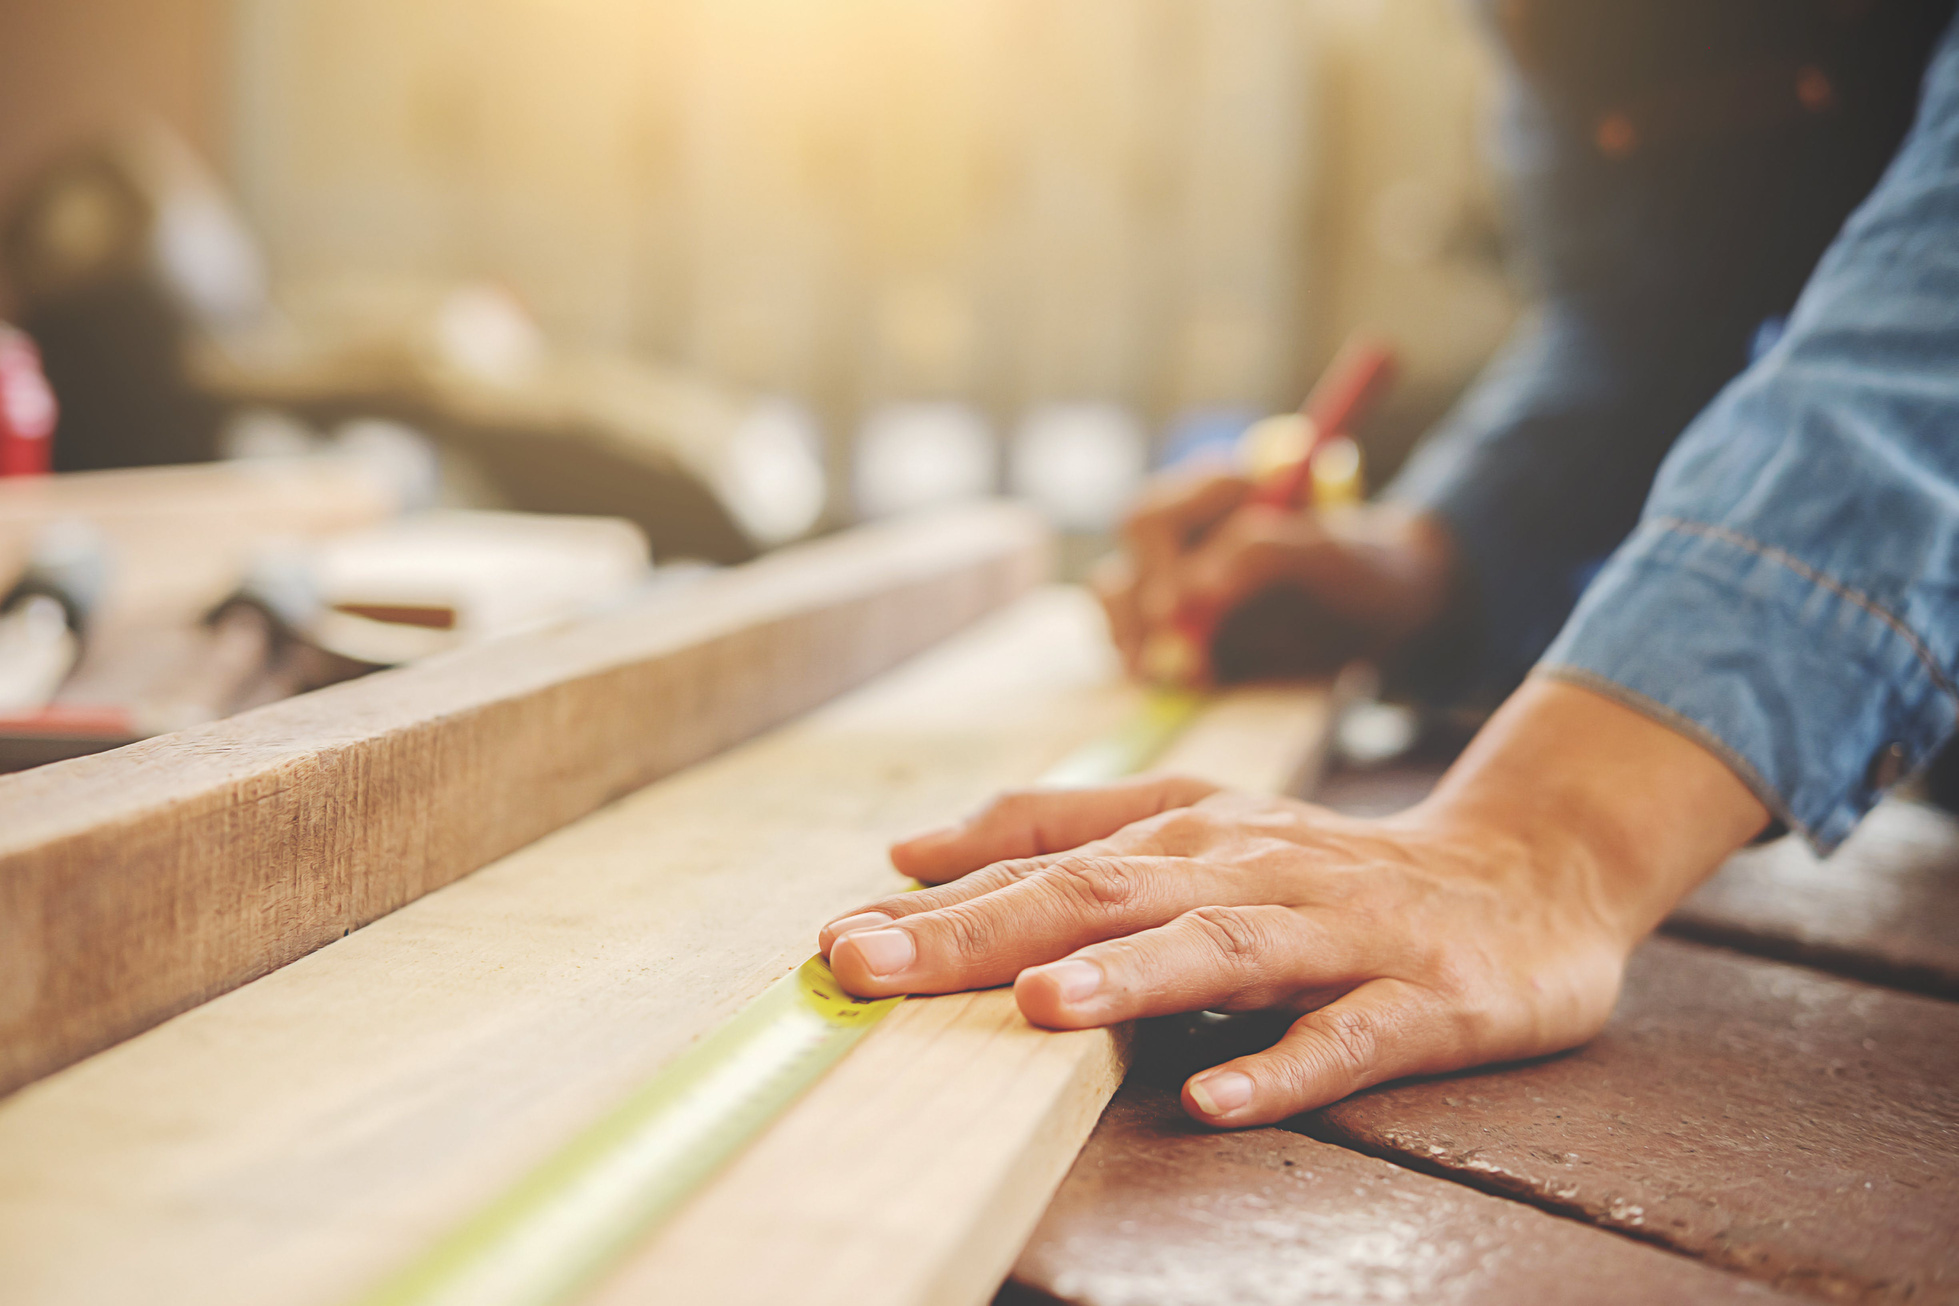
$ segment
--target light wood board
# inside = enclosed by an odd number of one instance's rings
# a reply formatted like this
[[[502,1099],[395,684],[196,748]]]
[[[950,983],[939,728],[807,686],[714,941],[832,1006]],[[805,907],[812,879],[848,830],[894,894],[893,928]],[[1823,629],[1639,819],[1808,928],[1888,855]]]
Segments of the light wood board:
[[[1090,604],[1074,591],[1042,591],[921,658],[795,723],[627,797],[302,959],[0,1101],[0,1299],[13,1303],[336,1303],[390,1271],[511,1182],[808,954],[821,920],[901,883],[882,857],[891,838],[958,816],[995,788],[1024,782],[1131,711]]]
[[[925,648],[1030,587],[1046,570],[1045,532],[1024,510],[994,505],[832,537],[588,619],[458,652],[110,752],[0,778],[0,1092],[16,1087],[286,963],[641,786],[802,712]]]
[[[992,1298],[1121,1080],[1126,1063],[1127,1028],[1049,1033],[1028,1025],[1005,988],[906,1001],[674,1220],[591,1297],[589,1306],[689,1302],[755,1306],[979,1306]],[[1212,705],[1152,769],[1192,774],[1240,789],[1292,793],[1315,782],[1330,732],[1333,697],[1323,686],[1238,689]]]

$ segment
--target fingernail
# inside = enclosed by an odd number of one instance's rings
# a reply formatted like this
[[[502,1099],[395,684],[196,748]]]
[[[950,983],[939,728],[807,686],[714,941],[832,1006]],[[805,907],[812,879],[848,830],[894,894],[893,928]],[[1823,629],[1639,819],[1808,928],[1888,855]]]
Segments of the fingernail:
[[[1222,1071],[1191,1080],[1189,1087],[1192,1099],[1206,1116],[1219,1116],[1231,1113],[1247,1105],[1253,1096],[1253,1083],[1246,1074],[1230,1071]]]
[[[915,956],[915,946],[908,932],[892,929],[876,929],[856,933],[850,936],[850,941],[869,971],[875,976],[888,976],[909,966]]]
[[[1042,968],[1042,973],[1053,982],[1062,1000],[1070,1003],[1079,1002],[1091,996],[1101,987],[1104,976],[1099,966],[1085,960],[1071,959],[1051,964]]]
[[[831,923],[826,929],[832,940],[854,931],[876,928],[891,924],[892,918],[881,912],[872,911],[854,914]]]

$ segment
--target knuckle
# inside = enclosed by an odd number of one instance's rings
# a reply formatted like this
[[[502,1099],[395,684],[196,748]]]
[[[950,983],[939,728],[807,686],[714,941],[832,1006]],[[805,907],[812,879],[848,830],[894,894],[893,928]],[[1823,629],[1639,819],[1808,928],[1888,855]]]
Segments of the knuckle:
[[[998,940],[998,931],[990,918],[982,912],[968,909],[963,905],[936,913],[931,920],[941,938],[942,946],[954,956],[963,959],[983,957],[995,951]]]
[[[997,863],[991,868],[992,874],[997,878],[1001,886],[1020,882],[1032,878],[1048,868],[1049,863],[1046,859],[1038,857],[1031,857],[1008,860]]]
[[[1265,931],[1245,912],[1237,908],[1221,906],[1206,906],[1189,911],[1184,918],[1192,929],[1201,935],[1228,967],[1238,972],[1256,968],[1266,949]]]
[[[1210,813],[1191,806],[1172,807],[1152,818],[1144,828],[1147,844],[1156,851],[1172,856],[1192,856],[1212,846],[1216,841],[1217,821]]]
[[[1349,1075],[1358,1076],[1367,1070],[1375,1061],[1380,1046],[1380,1031],[1378,1023],[1371,1015],[1361,1010],[1343,1009],[1336,1005],[1321,1012],[1316,1022],[1319,1032],[1325,1036],[1319,1043],[1333,1063],[1330,1068]]]
[[[1135,900],[1141,890],[1137,872],[1120,858],[1102,857],[1079,857],[1049,865],[1045,878],[1054,890],[1065,895],[1079,905],[1097,912],[1109,912],[1127,906]]]

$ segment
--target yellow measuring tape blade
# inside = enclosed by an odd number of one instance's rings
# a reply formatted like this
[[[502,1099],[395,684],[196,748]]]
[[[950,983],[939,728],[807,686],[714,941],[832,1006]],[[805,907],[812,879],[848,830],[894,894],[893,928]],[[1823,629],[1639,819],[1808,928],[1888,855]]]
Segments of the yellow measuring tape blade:
[[[725,1165],[903,998],[865,1000],[844,992],[821,957],[811,958],[670,1064],[605,1116],[392,1278],[359,1300],[365,1306],[542,1306],[566,1301],[594,1280]],[[1147,767],[1202,708],[1202,695],[1158,690],[1117,731],[1076,751],[1040,778],[1044,786],[1073,787],[1110,781]]]

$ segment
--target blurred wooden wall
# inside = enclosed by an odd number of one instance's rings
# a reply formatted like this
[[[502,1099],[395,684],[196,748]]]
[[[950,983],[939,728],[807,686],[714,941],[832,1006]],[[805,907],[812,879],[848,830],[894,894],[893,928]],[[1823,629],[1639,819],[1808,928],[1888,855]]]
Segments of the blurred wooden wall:
[[[1490,207],[1476,151],[1488,72],[1451,0],[238,0],[233,164],[280,274],[295,287],[346,273],[502,279],[563,337],[677,357],[733,382],[804,396],[839,421],[886,398],[970,397],[1002,419],[1038,400],[1117,399],[1156,422],[1193,405],[1289,406],[1347,327],[1364,322],[1391,331],[1409,352],[1415,396],[1451,390],[1490,348],[1512,310],[1501,276],[1475,253]]]

